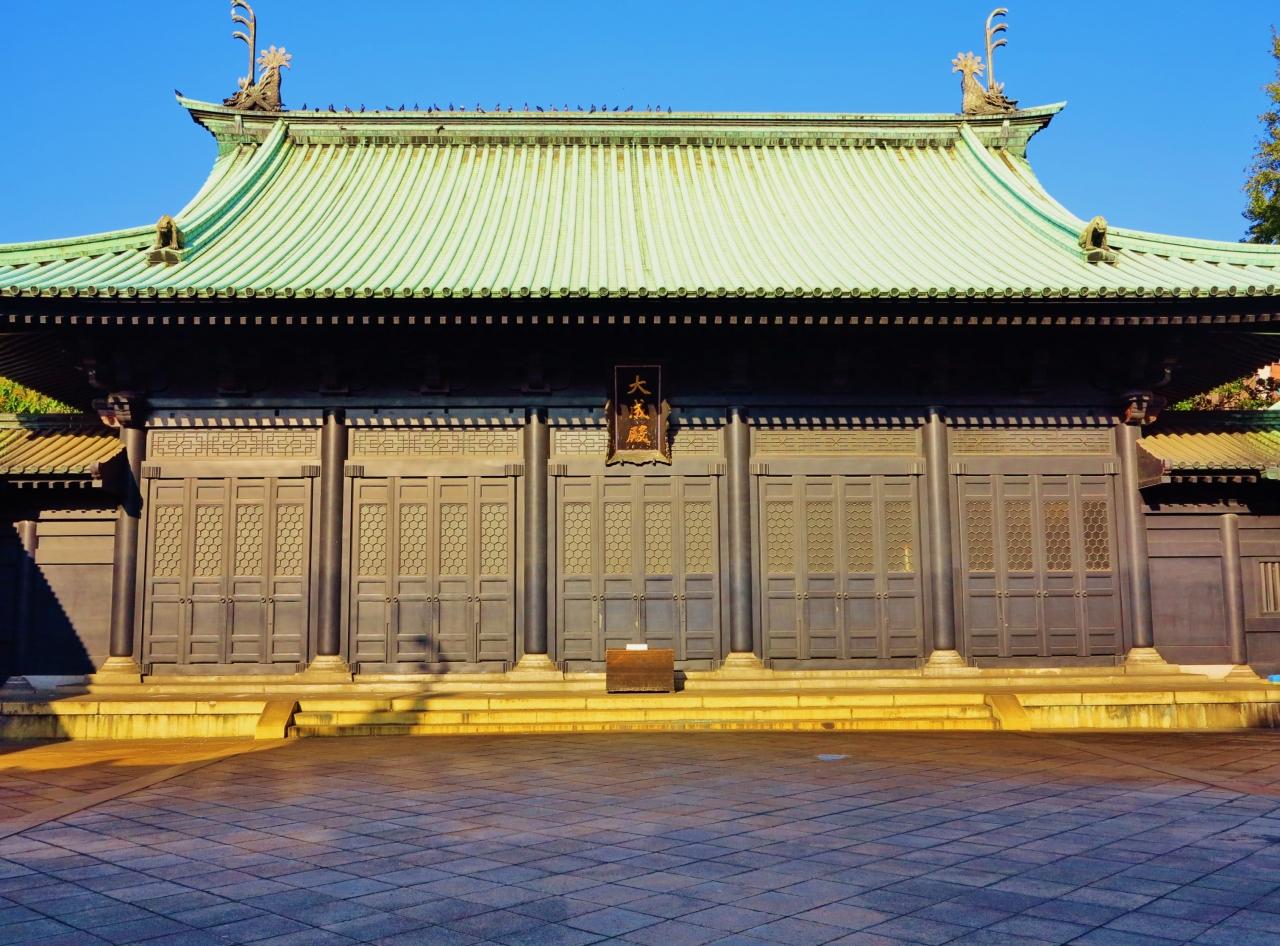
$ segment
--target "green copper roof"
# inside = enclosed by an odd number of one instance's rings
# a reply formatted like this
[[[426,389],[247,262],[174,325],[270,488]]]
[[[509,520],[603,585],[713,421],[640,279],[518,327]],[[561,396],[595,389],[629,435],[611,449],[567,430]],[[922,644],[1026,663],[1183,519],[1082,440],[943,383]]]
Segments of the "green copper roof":
[[[220,155],[204,188],[175,218],[186,240],[180,263],[149,264],[153,226],[74,240],[0,246],[0,295],[171,298],[280,297],[643,297],[647,296],[1121,298],[1278,294],[1280,248],[1186,240],[1111,228],[1114,262],[1088,263],[1077,241],[1086,225],[1045,193],[1024,158],[1027,142],[1062,106],[976,120],[956,116],[369,113],[257,114],[183,101],[219,141]]]

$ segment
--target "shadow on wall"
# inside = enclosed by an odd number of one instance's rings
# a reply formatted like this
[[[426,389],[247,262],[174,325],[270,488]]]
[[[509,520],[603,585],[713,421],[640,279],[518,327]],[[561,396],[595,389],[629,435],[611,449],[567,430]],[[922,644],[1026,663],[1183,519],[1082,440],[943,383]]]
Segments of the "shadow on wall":
[[[54,544],[50,562],[40,562],[23,547],[21,530],[34,530],[34,523],[8,523],[0,528],[0,646],[0,685],[14,675],[70,676],[91,673],[96,669],[89,648],[105,652],[110,606],[110,567],[93,562],[83,563],[74,560],[88,556],[62,556]],[[106,595],[102,587],[105,578]],[[66,557],[72,561],[57,560]]]

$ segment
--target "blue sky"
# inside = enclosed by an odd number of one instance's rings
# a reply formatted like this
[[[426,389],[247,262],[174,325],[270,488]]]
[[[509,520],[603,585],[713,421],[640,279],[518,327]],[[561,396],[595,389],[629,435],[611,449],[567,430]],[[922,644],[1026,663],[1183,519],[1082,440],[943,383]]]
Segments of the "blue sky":
[[[960,86],[949,65],[958,51],[982,51],[982,25],[993,3],[947,0],[889,4],[868,0],[646,0],[642,2],[368,0],[256,0],[260,45],[285,45],[296,58],[283,86],[287,105],[385,105],[441,103],[660,103],[681,110],[916,112],[956,111]],[[1263,84],[1274,72],[1268,36],[1280,6],[1260,0],[1133,0],[1107,5],[1055,0],[1004,0],[1010,4],[1010,47],[998,55],[997,69],[1010,94],[1027,106],[1069,100],[1069,108],[1032,144],[1031,161],[1057,199],[1085,218],[1101,213],[1118,225],[1231,241],[1243,235],[1241,184],[1259,131]],[[246,68],[245,47],[231,39],[227,0],[112,3],[99,0],[43,0],[11,9],[0,42],[0,83],[7,105],[0,154],[0,242],[49,238],[147,223],[180,208],[203,180],[213,156],[213,141],[174,104],[173,89],[211,102],[231,93]]]

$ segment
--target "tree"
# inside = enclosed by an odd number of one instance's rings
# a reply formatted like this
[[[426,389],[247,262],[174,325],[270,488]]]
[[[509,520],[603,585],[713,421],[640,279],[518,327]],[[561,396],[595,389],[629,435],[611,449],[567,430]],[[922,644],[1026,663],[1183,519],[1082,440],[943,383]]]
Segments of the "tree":
[[[73,409],[61,403],[22,386],[6,378],[0,377],[0,413],[28,414],[33,413],[67,413]]]
[[[1249,205],[1243,216],[1250,222],[1247,240],[1254,243],[1269,244],[1280,244],[1280,33],[1272,30],[1272,54],[1277,62],[1276,79],[1265,86],[1270,106],[1260,117],[1263,129],[1245,187]]]

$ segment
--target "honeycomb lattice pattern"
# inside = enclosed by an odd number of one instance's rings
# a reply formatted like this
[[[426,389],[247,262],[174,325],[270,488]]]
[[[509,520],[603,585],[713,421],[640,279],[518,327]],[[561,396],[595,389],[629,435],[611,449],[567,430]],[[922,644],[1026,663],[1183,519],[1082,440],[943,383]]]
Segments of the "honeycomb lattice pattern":
[[[398,571],[400,575],[418,577],[427,575],[429,571],[429,506],[424,503],[403,503],[399,510],[399,558]]]
[[[193,573],[194,577],[216,577],[222,574],[224,511],[222,506],[202,505],[197,507],[196,517],[194,562]]]
[[[1017,499],[1005,501],[1006,533],[1006,549],[1008,561],[1009,571],[1030,571],[1034,569],[1032,522],[1032,503],[1028,500]]]
[[[848,571],[852,573],[871,573],[875,567],[873,509],[871,501],[848,501],[846,505],[845,520],[848,563]]]
[[[304,566],[304,546],[305,532],[304,507],[300,504],[282,504],[276,508],[275,574],[279,575],[298,576],[303,574]]]
[[[687,573],[703,574],[715,572],[715,556],[714,552],[715,538],[711,502],[687,502],[684,507],[685,543],[685,569]]]
[[[631,504],[624,502],[605,503],[604,512],[604,557],[605,573],[611,575],[626,575],[632,572]]]
[[[992,504],[988,499],[967,499],[965,508],[966,536],[968,555],[968,570],[975,572],[993,572],[995,568],[995,557]]]
[[[1069,572],[1073,570],[1073,557],[1070,522],[1071,510],[1069,501],[1063,500],[1045,501],[1043,509],[1046,564],[1047,570],[1051,572]]]
[[[263,533],[264,511],[260,504],[241,504],[236,507],[236,529],[234,574],[244,576],[261,574],[263,567],[264,537]]]
[[[179,505],[162,505],[156,507],[154,519],[154,531],[153,576],[159,578],[179,577],[181,573],[183,537],[183,507]]]
[[[914,538],[914,504],[909,500],[895,500],[884,503],[884,516],[887,565],[889,573],[909,574],[915,572],[917,565]]]
[[[493,576],[507,574],[509,557],[509,527],[506,503],[483,503],[480,508],[480,574]]]
[[[652,575],[664,575],[673,573],[672,530],[672,504],[668,502],[652,502],[645,505],[645,561],[646,573]]]
[[[460,576],[469,574],[468,561],[469,531],[469,506],[461,503],[446,503],[440,505],[440,564],[439,571],[442,576]]]
[[[1086,570],[1093,572],[1108,572],[1112,569],[1111,558],[1110,529],[1107,502],[1100,499],[1083,500],[1081,505],[1082,511],[1083,539]]]
[[[771,501],[766,504],[766,541],[768,552],[768,568],[771,573],[780,574],[789,574],[795,572],[795,550],[793,520],[794,510],[792,501]]]
[[[358,555],[359,575],[380,575],[386,573],[387,559],[387,508],[385,504],[368,503],[360,505],[359,520],[359,551]]]
[[[807,539],[806,546],[808,572],[813,573],[827,574],[835,572],[834,511],[834,503],[827,501],[812,501],[807,504]]]
[[[571,575],[581,575],[590,574],[592,570],[592,508],[590,503],[573,502],[564,504],[563,513],[562,540],[563,544],[563,568],[565,573]]]

